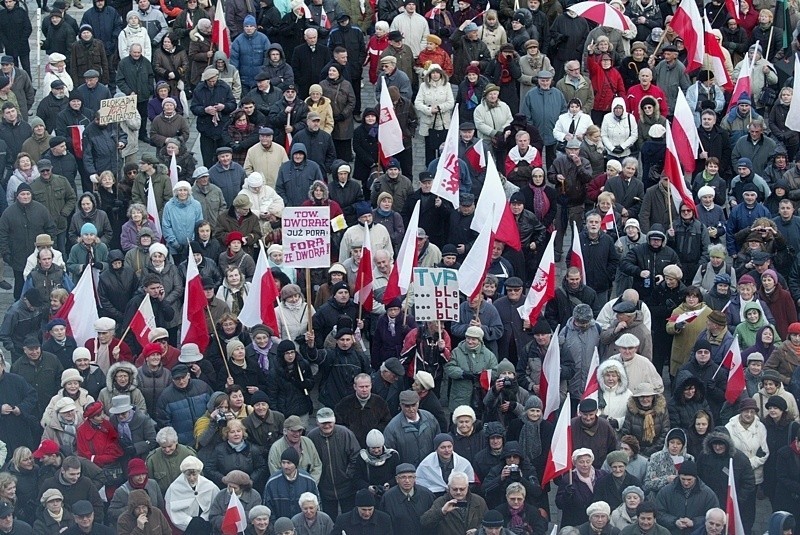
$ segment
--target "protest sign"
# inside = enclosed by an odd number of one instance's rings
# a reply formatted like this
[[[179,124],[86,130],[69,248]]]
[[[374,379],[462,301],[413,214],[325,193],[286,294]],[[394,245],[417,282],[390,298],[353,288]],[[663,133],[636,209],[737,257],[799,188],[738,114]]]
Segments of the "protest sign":
[[[134,118],[138,116],[137,105],[137,97],[135,94],[126,96],[101,100],[99,112],[99,124],[104,125],[126,121]]]
[[[330,266],[330,245],[331,241],[330,218],[330,207],[286,207],[282,215],[282,240],[285,265],[296,268],[326,268]]]
[[[457,270],[446,268],[419,268],[414,268],[414,305],[415,311],[414,316],[417,321],[459,321],[459,293],[457,275]]]

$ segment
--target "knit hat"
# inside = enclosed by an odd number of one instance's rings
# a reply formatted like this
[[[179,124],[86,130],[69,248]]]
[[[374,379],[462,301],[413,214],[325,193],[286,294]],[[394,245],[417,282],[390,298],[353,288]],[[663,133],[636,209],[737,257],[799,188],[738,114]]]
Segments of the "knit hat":
[[[476,414],[474,410],[468,405],[459,405],[453,412],[452,417],[452,421],[455,425],[457,419],[463,416],[469,416],[473,421],[476,420]]]
[[[786,412],[788,409],[788,405],[786,401],[782,396],[774,395],[769,398],[764,406],[768,409],[772,407],[775,407],[779,409],[783,412]]]
[[[249,14],[244,18],[243,25],[244,27],[251,26],[256,26],[256,20],[254,16]]]
[[[142,458],[134,457],[129,461],[127,466],[128,470],[128,475],[131,476],[147,474],[148,470],[145,462]]]
[[[715,192],[714,188],[713,188],[709,186],[703,186],[699,189],[697,194],[698,198],[702,198],[704,196],[709,195],[714,196],[716,192]]]
[[[616,450],[609,453],[606,458],[606,463],[610,466],[615,463],[620,462],[627,466],[629,462],[629,457],[624,451],[620,450]]]
[[[434,450],[438,449],[438,448],[442,443],[447,442],[454,443],[454,439],[450,434],[444,433],[438,433],[434,438],[433,442]]]
[[[748,274],[743,274],[738,280],[737,285],[750,284],[756,285],[755,284],[755,280],[752,276]]]
[[[496,371],[498,375],[504,372],[508,372],[516,374],[516,370],[513,364],[505,357],[496,367]]]
[[[286,353],[290,351],[296,351],[296,347],[294,343],[290,340],[282,340],[278,345],[276,352],[278,358],[283,358]]]
[[[271,510],[267,506],[261,505],[257,505],[252,507],[248,513],[248,520],[252,522],[254,520],[259,517],[264,516],[271,517]]]
[[[504,519],[502,513],[493,509],[489,509],[485,514],[481,522],[482,526],[486,528],[502,528],[504,523]]]
[[[255,406],[256,404],[261,402],[269,404],[270,402],[268,397],[266,393],[265,394],[262,390],[258,390],[251,395],[250,404],[251,406]]]
[[[552,334],[552,330],[550,327],[548,322],[541,319],[535,323],[531,328],[531,334],[537,334],[541,335],[546,334]]]
[[[594,319],[594,315],[592,310],[590,306],[584,303],[576,305],[573,311],[573,317],[574,321],[585,322],[589,322]]]
[[[80,373],[74,368],[68,368],[62,372],[61,377],[61,386],[64,387],[68,382],[73,381],[77,381],[82,384],[84,380]]]
[[[385,438],[383,434],[380,430],[376,429],[371,429],[368,433],[366,437],[366,444],[368,448],[374,448],[383,447],[385,443]]]
[[[633,485],[627,487],[623,490],[622,495],[623,499],[629,494],[633,493],[639,496],[641,502],[644,500],[644,492],[640,487]]]
[[[476,338],[482,340],[484,336],[483,329],[475,325],[468,327],[465,333],[465,337]]]
[[[356,493],[354,506],[358,507],[376,507],[375,498],[373,494],[370,490],[365,488],[366,489],[361,489]]]
[[[148,251],[149,256],[153,256],[154,254],[159,253],[166,257],[167,257],[168,253],[166,246],[160,243],[154,243],[149,246]]]
[[[695,462],[691,460],[685,459],[681,465],[678,471],[678,475],[684,475],[693,476],[697,477],[698,473],[697,466]]]
[[[86,235],[88,234],[97,235],[97,227],[92,223],[87,222],[83,224],[80,231],[81,235]]]
[[[665,442],[668,444],[671,440],[675,439],[680,440],[682,444],[686,445],[686,435],[684,431],[680,428],[671,428],[667,435]]]
[[[286,517],[281,517],[275,521],[274,525],[274,529],[275,533],[283,533],[288,531],[292,531],[295,529],[292,520]]]
[[[289,447],[282,452],[280,460],[282,461],[286,461],[290,462],[296,466],[299,466],[300,458],[298,453],[293,447]]]
[[[597,501],[588,506],[586,510],[586,514],[590,517],[595,514],[601,514],[610,515],[611,510],[609,504],[604,501]]]
[[[232,356],[233,352],[240,348],[245,348],[244,344],[238,339],[233,339],[227,343],[226,348],[226,352],[229,358]]]
[[[73,352],[72,357],[73,363],[80,359],[91,359],[91,354],[87,348],[81,347],[77,347]]]
[[[524,404],[524,408],[526,411],[534,408],[543,409],[543,402],[538,396],[534,395],[530,395]]]

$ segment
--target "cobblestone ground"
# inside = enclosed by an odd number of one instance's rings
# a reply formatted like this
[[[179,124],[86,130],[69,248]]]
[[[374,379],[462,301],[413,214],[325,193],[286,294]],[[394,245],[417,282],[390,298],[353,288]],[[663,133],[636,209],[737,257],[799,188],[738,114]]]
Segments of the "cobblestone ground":
[[[766,532],[771,509],[768,500],[759,500],[757,504],[756,521],[753,530],[753,534],[759,535]],[[416,137],[413,145],[414,151],[413,182],[418,186],[418,174],[426,168],[424,160],[424,143],[421,137]],[[362,85],[362,109],[375,106],[376,102],[373,86],[367,82]],[[199,161],[199,149],[198,134],[194,128],[195,119],[190,112],[187,116],[192,131],[189,141],[189,145],[195,147],[194,152]],[[0,310],[4,312],[13,302],[13,292],[0,290]],[[36,48],[36,31],[30,38],[31,50],[31,63],[34,74],[37,65]],[[28,7],[34,29],[38,28],[36,17],[36,1],[28,1]],[[38,88],[39,81],[35,75],[32,77],[34,85],[37,89],[36,103],[49,91]],[[139,156],[148,153],[155,153],[154,147],[140,142]],[[79,22],[83,11],[71,7],[68,12]],[[13,283],[13,272],[6,266],[4,275],[5,279]],[[557,511],[555,504],[555,490],[550,494],[551,511]],[[43,70],[47,60],[44,51],[41,51],[41,61],[42,79],[44,75]],[[563,261],[559,267],[557,280],[561,280],[564,274]],[[91,0],[86,0],[83,4],[85,9],[91,6]],[[369,80],[366,71],[363,80]],[[553,520],[559,520],[556,515]],[[568,239],[564,242],[569,243]]]

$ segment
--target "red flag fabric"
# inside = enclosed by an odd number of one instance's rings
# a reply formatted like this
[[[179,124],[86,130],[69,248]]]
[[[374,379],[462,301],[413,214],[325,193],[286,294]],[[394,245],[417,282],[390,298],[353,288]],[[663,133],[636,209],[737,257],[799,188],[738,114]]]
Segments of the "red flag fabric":
[[[746,383],[740,348],[738,338],[734,336],[734,339],[722,362],[722,366],[728,368],[729,372],[725,395],[726,401],[731,405],[735,404],[737,400],[746,387]]]
[[[330,30],[332,25],[331,22],[330,18],[324,8],[325,7],[321,7],[320,24],[320,25],[326,29]]]
[[[727,527],[727,535],[745,535],[745,531],[743,525],[738,505],[738,498],[735,483],[735,478],[733,466],[733,457],[729,458],[728,477],[728,483],[726,501],[726,513],[728,518]]]
[[[362,256],[358,266],[354,291],[354,302],[360,304],[364,311],[371,312],[373,308],[373,266],[370,235],[369,228],[364,224],[364,240],[362,248]]]
[[[475,209],[473,220],[470,229],[480,231],[484,221],[488,219],[492,221],[492,230],[494,239],[502,242],[516,251],[520,251],[522,247],[518,227],[507,200],[497,167],[492,155],[488,153],[485,181]]]
[[[479,140],[465,152],[465,158],[472,168],[478,171],[481,171],[485,169],[487,165],[483,141]]]
[[[695,169],[695,162],[700,143],[698,132],[694,120],[694,116],[682,90],[679,87],[678,90],[672,123],[672,133],[679,160],[683,164],[682,167],[687,173],[693,173]]]
[[[155,319],[149,294],[145,294],[145,298],[143,299],[136,312],[130,321],[130,331],[136,337],[137,341],[141,347],[145,347],[149,342],[149,337],[150,331],[156,327]]]
[[[420,202],[419,199],[416,203],[396,258],[394,262],[394,266],[388,280],[382,299],[383,304],[387,305],[395,298],[407,294],[413,277],[413,269],[418,263],[416,243],[420,208]]]
[[[224,3],[218,3],[215,9],[215,16],[212,27],[212,42],[218,51],[222,51],[229,59],[231,52],[231,43],[229,30],[225,18]]]
[[[231,493],[228,506],[222,520],[221,531],[224,535],[236,535],[245,531],[247,527],[247,518],[242,504],[236,493]]]
[[[72,142],[73,150],[74,157],[79,160],[83,158],[83,153],[82,138],[85,127],[82,125],[70,125],[69,128],[70,138]]]
[[[728,14],[735,17],[738,23],[742,20],[739,4],[738,0],[725,0],[725,7]]]
[[[180,339],[181,344],[192,343],[197,345],[201,353],[205,351],[209,343],[210,338],[205,316],[207,303],[202,282],[192,249],[189,247],[184,299],[182,314],[181,335]]]
[[[712,32],[712,28],[705,14],[703,15],[704,29],[704,37],[705,51],[711,64],[711,69],[714,74],[716,83],[721,86],[724,90],[729,92],[733,90],[734,84],[725,66],[725,57],[723,53],[722,48],[716,37]],[[738,9],[738,3],[733,0],[726,0],[726,2],[736,3]]]
[[[539,321],[545,321],[540,316],[546,304],[555,297],[556,289],[556,267],[554,257],[554,243],[556,234],[552,233],[549,241],[544,251],[524,304],[517,309],[520,316],[523,320],[528,320],[532,326]]]
[[[459,290],[471,301],[477,297],[481,291],[486,275],[488,266],[491,261],[491,251],[493,247],[494,237],[492,231],[492,220],[489,218],[484,219],[484,225],[458,271],[458,276]]]
[[[83,347],[88,340],[95,337],[94,323],[99,319],[95,294],[92,268],[84,270],[78,282],[64,304],[53,317],[63,319],[67,322],[67,333],[75,338],[78,347]]]
[[[694,0],[682,0],[675,13],[670,24],[677,35],[683,38],[687,54],[687,65],[685,65],[687,72],[697,69],[702,68],[705,54],[704,32],[702,18],[696,3]]]
[[[572,242],[569,261],[569,266],[578,268],[581,273],[582,281],[586,284],[586,276],[585,265],[580,238],[577,222],[573,221],[573,227]]]
[[[543,419],[548,419],[550,415],[556,412],[561,404],[560,395],[561,367],[560,346],[558,337],[560,326],[557,326],[551,337],[550,343],[542,362],[539,396],[543,403]]]
[[[566,396],[557,421],[541,482],[543,488],[551,481],[557,477],[572,470],[572,439],[570,426],[571,414],[571,408],[570,397]]]
[[[733,107],[737,106],[738,100],[742,97],[752,98],[751,78],[752,68],[752,62],[747,61],[747,55],[742,62],[738,77],[732,92],[731,98],[728,109],[729,112]],[[760,44],[757,40],[756,45]]]
[[[239,318],[243,325],[250,328],[257,324],[263,324],[269,326],[277,336],[282,336],[275,312],[279,291],[269,266],[267,256],[263,246],[259,250],[257,264],[248,295],[246,297]]]
[[[581,402],[585,399],[591,399],[598,400],[599,384],[597,376],[597,370],[599,366],[599,356],[597,348],[595,346],[587,376],[587,381],[584,392],[581,398]]]
[[[671,128],[669,122],[665,123],[667,128],[666,139],[667,149],[665,153],[664,172],[669,180],[672,199],[677,211],[682,203],[694,210],[697,217],[697,210],[691,193],[686,184],[680,162],[680,156],[676,148]]]

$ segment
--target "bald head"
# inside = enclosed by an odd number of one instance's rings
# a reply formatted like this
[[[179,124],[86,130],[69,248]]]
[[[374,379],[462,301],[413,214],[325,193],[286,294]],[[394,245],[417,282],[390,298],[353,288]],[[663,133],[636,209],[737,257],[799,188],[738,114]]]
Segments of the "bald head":
[[[626,289],[621,296],[621,300],[633,303],[638,304],[640,297],[638,293],[635,289]]]

